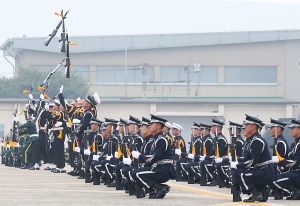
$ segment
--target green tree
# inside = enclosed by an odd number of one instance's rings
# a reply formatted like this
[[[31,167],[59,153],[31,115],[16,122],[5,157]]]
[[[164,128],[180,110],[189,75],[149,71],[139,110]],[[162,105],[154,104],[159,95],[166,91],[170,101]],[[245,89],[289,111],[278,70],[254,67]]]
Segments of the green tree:
[[[33,89],[32,93],[34,98],[38,100],[40,93],[37,88],[45,79],[51,71],[45,71],[35,68],[20,68],[17,76],[10,78],[0,77],[0,98],[27,98],[27,95],[22,94],[23,90],[30,90],[32,83],[33,85]],[[50,78],[50,83],[46,93],[52,98],[59,92],[59,88],[64,85],[63,93],[66,99],[73,99],[79,97],[83,97],[87,95],[90,87],[90,83],[86,80],[79,74],[71,71],[71,77],[67,79],[62,71],[57,70]]]

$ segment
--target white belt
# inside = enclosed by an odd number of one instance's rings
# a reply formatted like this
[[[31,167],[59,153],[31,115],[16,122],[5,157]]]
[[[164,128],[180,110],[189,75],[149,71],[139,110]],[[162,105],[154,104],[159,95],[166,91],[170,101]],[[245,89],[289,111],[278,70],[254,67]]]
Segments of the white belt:
[[[44,130],[47,128],[43,127],[38,128]]]
[[[62,127],[58,127],[56,128],[51,128],[50,131],[54,131],[61,130],[64,128]]]
[[[38,134],[32,134],[28,137],[38,136]]]
[[[266,165],[273,163],[272,160],[269,160],[261,163],[257,163],[254,167],[256,167],[254,168]]]

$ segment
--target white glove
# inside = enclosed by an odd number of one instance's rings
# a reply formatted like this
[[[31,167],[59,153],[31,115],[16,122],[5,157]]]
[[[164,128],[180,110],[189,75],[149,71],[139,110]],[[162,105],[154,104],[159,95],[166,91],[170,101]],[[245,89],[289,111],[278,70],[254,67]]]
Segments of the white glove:
[[[7,144],[7,148],[10,148],[10,146],[11,145]]]
[[[139,153],[136,151],[132,151],[132,156],[136,159],[140,158],[139,157]]]
[[[273,163],[278,163],[279,162],[279,158],[276,156],[272,156],[272,159]]]
[[[13,117],[13,119],[16,123],[18,121],[17,117]]]
[[[74,124],[78,124],[82,122],[78,119],[73,119],[72,123]]]
[[[117,150],[114,154],[114,157],[118,158],[118,153]]]
[[[181,154],[181,150],[179,149],[175,149],[175,155],[176,153],[179,157]]]
[[[84,154],[89,156],[91,152],[90,153],[90,149],[85,149],[84,152]]]
[[[126,165],[130,166],[132,161],[131,160],[130,158],[123,158],[123,163]]]
[[[107,155],[106,160],[110,160],[112,157],[113,156],[108,156]]]
[[[29,106],[28,102],[26,105],[25,103],[25,108],[29,107]]]
[[[1,146],[4,146],[4,143],[1,143]]]
[[[42,94],[40,94],[40,99],[43,100],[44,100],[44,95]]]
[[[79,153],[80,153],[80,148],[79,147],[75,147],[76,152]]]
[[[62,84],[59,90],[59,93],[63,93],[63,86]]]
[[[216,158],[215,161],[217,163],[221,163],[223,159],[221,158]]]
[[[232,162],[230,163],[230,167],[234,169],[237,169],[237,166],[238,162],[236,161],[237,162]]]
[[[60,127],[62,125],[62,121],[61,123],[60,121],[56,123],[55,126],[56,127]]]
[[[21,147],[20,146],[19,143],[16,143],[15,146],[17,148]]]
[[[47,103],[44,107],[46,111],[49,111],[49,105]]]
[[[192,154],[188,154],[188,159],[194,159],[194,156],[196,155]]]
[[[200,156],[200,161],[203,161],[205,158],[205,156]]]
[[[30,93],[29,92],[28,96],[31,101],[33,98],[32,94]]]
[[[93,159],[94,161],[98,161],[99,159],[99,155],[93,155]]]

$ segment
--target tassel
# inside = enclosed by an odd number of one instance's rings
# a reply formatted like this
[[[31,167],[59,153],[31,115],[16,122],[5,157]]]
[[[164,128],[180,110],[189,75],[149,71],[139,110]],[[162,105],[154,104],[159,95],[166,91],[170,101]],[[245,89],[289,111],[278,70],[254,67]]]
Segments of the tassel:
[[[76,138],[75,138],[72,145],[73,149],[72,147],[74,153],[75,152],[77,151],[75,149],[76,145],[76,140],[77,142]]]
[[[192,154],[196,155],[196,149],[193,143],[192,145]]]
[[[282,161],[286,158],[281,157],[280,154],[279,154],[277,149],[275,149],[276,152],[275,153],[279,160],[280,161]]]
[[[57,138],[62,139],[62,129],[60,129],[59,132],[59,134]]]
[[[117,148],[118,156],[117,157],[118,159],[123,155],[121,151],[120,144],[118,144],[118,150]]]
[[[8,148],[7,147],[7,141],[4,141],[3,144],[4,149]]]
[[[95,153],[96,153],[96,142],[94,141],[92,145],[92,152]]]
[[[206,147],[204,146],[203,151],[203,153],[206,157],[207,154]]]
[[[219,152],[218,143],[216,146],[216,158],[219,158],[220,157]]]

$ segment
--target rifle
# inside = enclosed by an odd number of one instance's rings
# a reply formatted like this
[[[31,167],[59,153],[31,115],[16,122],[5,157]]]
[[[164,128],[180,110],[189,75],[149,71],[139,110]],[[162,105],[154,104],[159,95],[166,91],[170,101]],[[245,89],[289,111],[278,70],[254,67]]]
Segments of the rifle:
[[[61,23],[62,21],[62,27],[61,40],[60,38],[59,43],[62,42],[61,48],[61,52],[66,52],[65,44],[66,38],[65,26],[65,22],[64,21],[65,17],[63,13],[63,10],[62,10],[60,15],[62,18]],[[69,11],[66,12],[66,13],[67,14]]]
[[[63,9],[61,12],[61,14],[60,14],[56,12],[55,11],[55,15],[57,15],[62,17],[62,19],[58,24],[54,30],[53,30],[51,34],[49,34],[49,36],[46,40],[44,44],[46,45],[44,46],[48,46],[53,37],[55,37],[57,33],[58,30],[64,21],[65,18],[69,11],[67,11],[63,16]]]
[[[200,183],[201,186],[205,186],[207,185],[206,176],[205,172],[202,170],[202,168],[200,168],[201,170]],[[201,137],[202,141],[201,145],[202,147],[200,152],[201,156],[207,155],[205,154],[204,153],[205,142],[203,141],[203,137],[202,138]]]
[[[14,119],[13,125],[12,142],[17,142],[17,136],[16,138],[17,134],[17,123]],[[15,110],[15,113],[13,113],[14,117],[16,117],[18,110],[18,104]]]
[[[235,178],[234,177],[235,168],[231,168],[232,184],[231,188],[231,192],[233,196],[233,202],[238,202],[242,201],[241,197],[237,188],[237,184],[238,184]],[[236,130],[236,126],[232,126],[232,130],[231,143],[233,143],[229,145],[231,153],[231,161],[234,162],[236,161],[236,145],[237,139]]]
[[[274,195],[274,199],[277,200],[283,199],[283,197],[282,190],[281,190],[275,186],[274,188],[273,186]],[[277,126],[275,126],[275,130],[274,145],[270,147],[273,149],[273,156],[277,156],[276,153],[277,153],[276,150],[276,146],[278,142],[277,130]],[[277,181],[278,165],[278,163],[274,163],[275,173],[275,181]],[[280,159],[279,160],[280,162]]]

